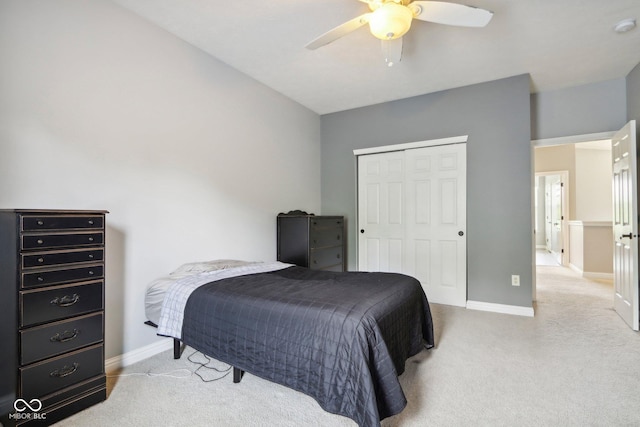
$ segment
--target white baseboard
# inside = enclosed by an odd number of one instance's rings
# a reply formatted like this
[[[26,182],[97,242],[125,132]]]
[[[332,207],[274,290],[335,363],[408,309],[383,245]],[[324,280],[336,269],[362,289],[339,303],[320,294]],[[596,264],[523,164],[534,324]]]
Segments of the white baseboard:
[[[582,276],[584,272],[583,271],[582,269],[571,263],[569,263],[569,268]]]
[[[468,300],[465,308],[469,309],[499,313],[515,315],[530,317],[534,317],[534,311],[532,307],[528,307],[508,305],[474,301]]]
[[[110,358],[105,361],[105,371],[109,373],[143,360],[162,352],[173,348],[173,340],[168,338],[132,351]]]
[[[613,273],[591,272],[586,272],[581,269],[573,264],[569,264],[570,268],[577,273],[582,277],[589,279],[596,279],[613,280],[614,278]]]
[[[614,277],[613,273],[609,273],[589,272],[583,272],[583,277],[591,279],[597,279],[612,280],[615,278]]]

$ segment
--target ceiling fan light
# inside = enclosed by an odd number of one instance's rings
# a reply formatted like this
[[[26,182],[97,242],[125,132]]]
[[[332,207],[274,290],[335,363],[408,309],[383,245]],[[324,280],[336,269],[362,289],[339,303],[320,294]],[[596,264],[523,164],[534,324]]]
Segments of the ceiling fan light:
[[[410,28],[413,17],[411,10],[405,6],[392,2],[385,3],[373,12],[370,18],[369,23],[371,33],[376,37],[382,40],[392,40],[403,36]]]

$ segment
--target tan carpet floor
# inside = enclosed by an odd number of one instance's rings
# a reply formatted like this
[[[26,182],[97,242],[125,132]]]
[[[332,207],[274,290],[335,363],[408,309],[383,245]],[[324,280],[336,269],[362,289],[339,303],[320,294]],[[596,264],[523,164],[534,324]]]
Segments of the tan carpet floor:
[[[626,326],[612,309],[613,292],[611,284],[583,279],[570,270],[562,267],[539,266],[537,301],[533,318],[492,313],[432,304],[437,343],[437,347],[419,354],[409,360],[401,380],[408,402],[407,407],[399,414],[382,422],[382,427],[467,426],[640,426],[640,335]],[[194,351],[187,348],[181,360],[173,360],[171,352],[165,352],[126,368],[117,376],[109,378],[110,397],[106,401],[61,422],[59,426],[355,426],[351,420],[324,412],[312,398],[247,374],[240,384],[233,384],[231,374],[217,381],[205,382],[191,373],[199,366],[186,358]],[[203,370],[205,378],[213,379],[223,375],[215,371]],[[224,365],[214,361],[209,365],[223,369]],[[194,360],[206,361],[201,355],[195,354]]]

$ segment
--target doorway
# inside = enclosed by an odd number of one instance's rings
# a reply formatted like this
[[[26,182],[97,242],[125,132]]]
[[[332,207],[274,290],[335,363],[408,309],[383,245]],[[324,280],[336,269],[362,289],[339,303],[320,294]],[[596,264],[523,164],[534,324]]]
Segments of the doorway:
[[[555,265],[568,266],[568,243],[569,195],[569,171],[535,172],[535,229],[536,259],[547,265]]]
[[[613,133],[598,134],[534,142],[534,196],[535,216],[536,276],[539,269],[554,267],[571,270],[579,277],[611,283],[613,300],[613,257],[603,249],[609,249],[610,245],[595,244],[590,241],[595,231],[604,235],[612,227],[613,215],[612,205],[611,138]],[[608,267],[602,265],[602,258],[611,258]],[[594,267],[593,258],[600,258],[600,264]],[[534,287],[534,300],[537,300]]]

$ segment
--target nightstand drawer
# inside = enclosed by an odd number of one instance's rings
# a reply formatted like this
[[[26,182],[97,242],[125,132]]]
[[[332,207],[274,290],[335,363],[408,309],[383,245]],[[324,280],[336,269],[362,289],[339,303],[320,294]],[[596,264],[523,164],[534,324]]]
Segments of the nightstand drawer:
[[[97,265],[74,268],[69,268],[61,270],[52,270],[32,271],[22,274],[21,287],[26,288],[73,282],[96,279],[103,277],[104,273],[104,265],[100,264]]]
[[[21,239],[22,247],[23,250],[50,248],[59,248],[77,246],[93,246],[102,245],[104,242],[104,232],[95,232],[91,233],[87,232],[69,234],[62,233],[56,234],[45,234],[23,235]]]
[[[36,216],[24,215],[21,222],[23,231],[45,230],[62,229],[100,229],[104,228],[104,217],[100,215],[50,215],[42,215]]]
[[[104,249],[90,249],[88,250],[73,250],[54,252],[43,252],[32,254],[21,254],[22,263],[22,268],[27,268],[43,266],[61,265],[74,263],[104,261]]]
[[[38,398],[76,383],[104,373],[104,356],[102,343],[100,344],[38,363],[20,369],[20,385],[21,395],[30,398]]]
[[[103,297],[103,281],[97,281],[73,286],[69,285],[52,287],[43,289],[24,291],[20,292],[20,298],[21,312],[20,325],[24,327],[50,321],[62,319],[103,309],[104,304]]]
[[[342,256],[343,249],[342,246],[311,250],[311,260],[309,268],[314,269],[323,269],[330,266],[343,263]]]
[[[25,365],[70,351],[101,342],[103,338],[103,312],[87,315],[27,329],[20,332],[21,352],[21,364]]]
[[[311,249],[332,246],[342,246],[343,232],[342,228],[335,228],[337,229],[323,230],[322,231],[316,230],[312,230],[310,234],[310,240],[309,244]]]

